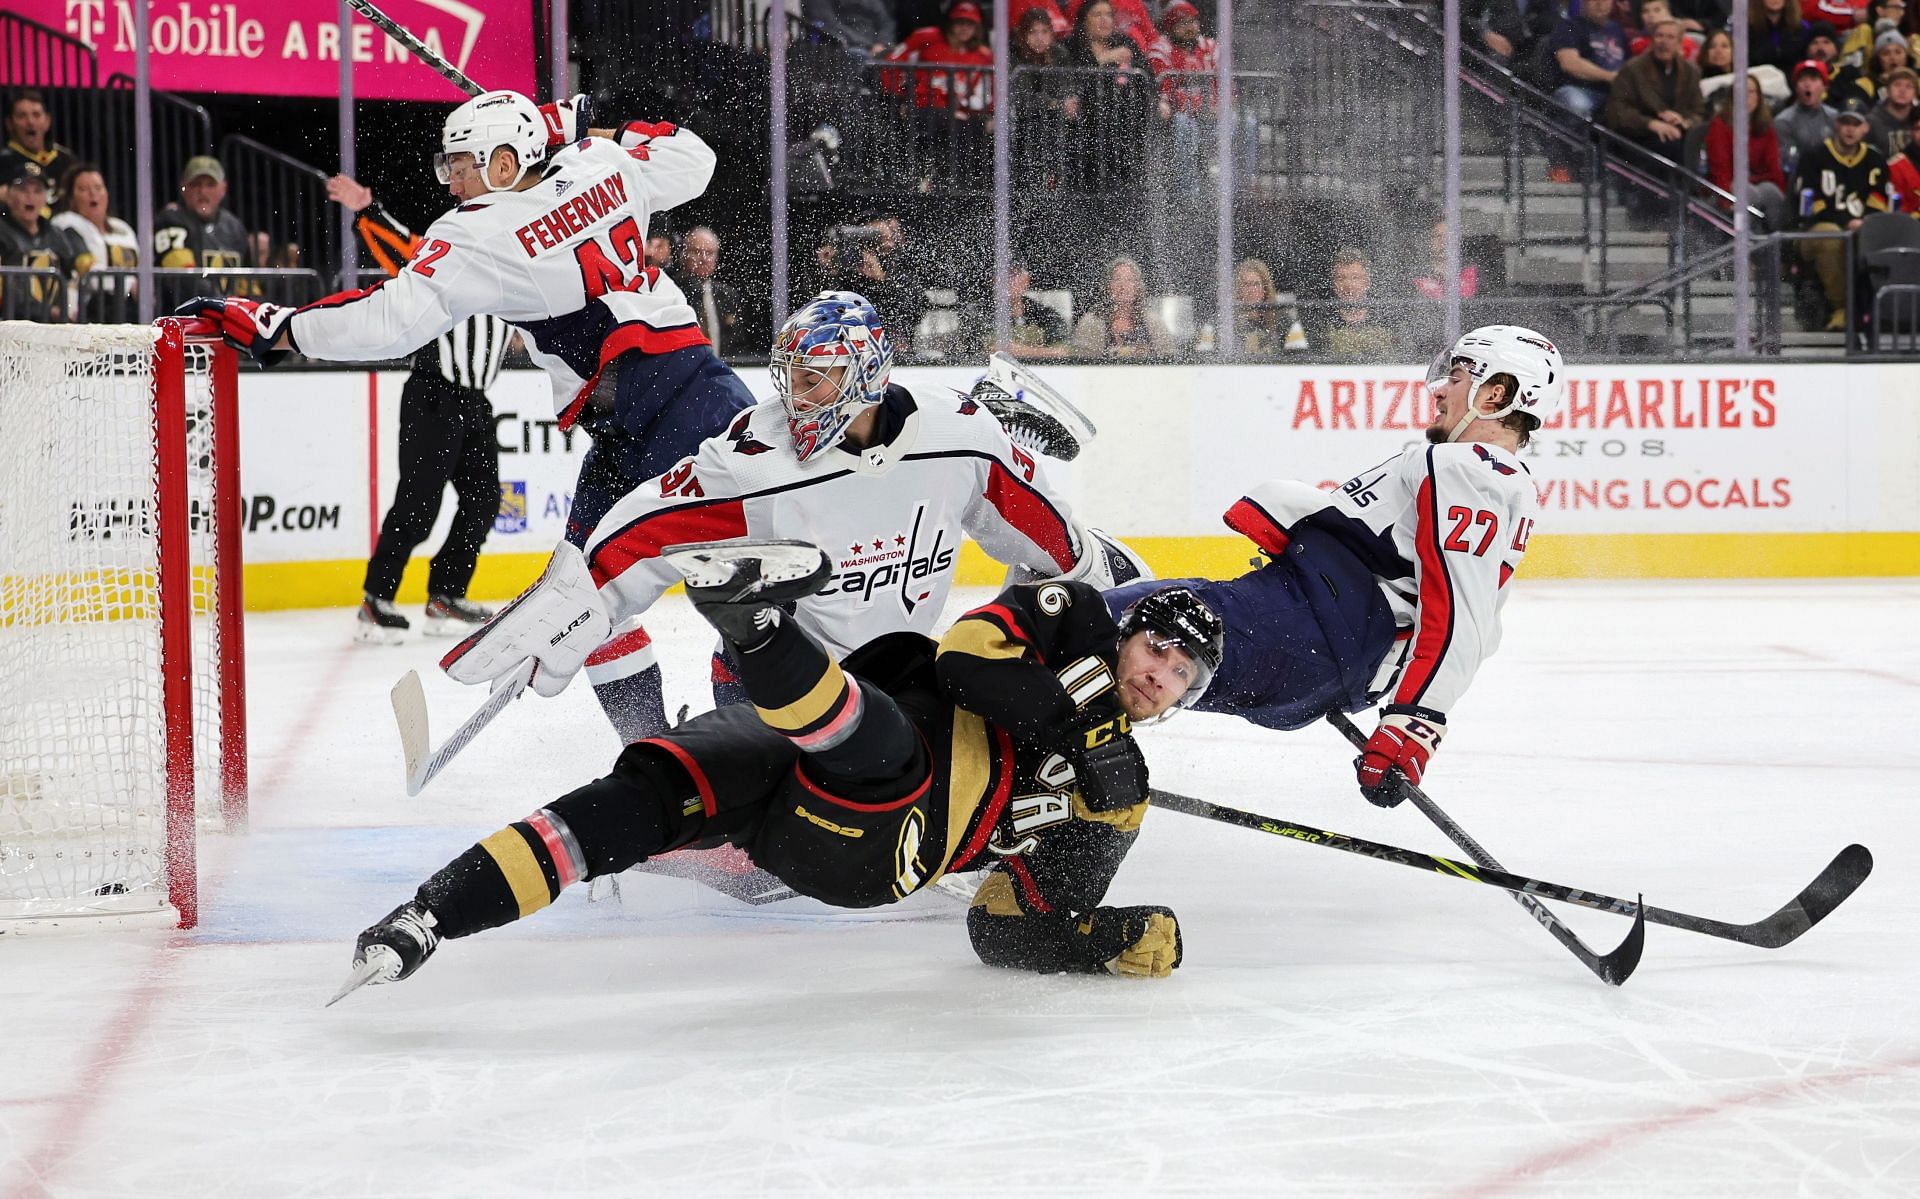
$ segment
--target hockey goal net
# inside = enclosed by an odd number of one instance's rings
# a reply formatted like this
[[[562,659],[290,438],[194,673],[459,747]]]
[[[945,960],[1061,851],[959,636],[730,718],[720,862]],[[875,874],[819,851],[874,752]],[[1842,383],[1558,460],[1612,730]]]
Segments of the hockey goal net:
[[[68,923],[101,916],[176,919],[183,929],[197,923],[196,848],[200,828],[236,828],[245,822],[246,776],[235,359],[232,352],[180,320],[150,326],[55,326],[0,321],[0,932],[22,920]]]

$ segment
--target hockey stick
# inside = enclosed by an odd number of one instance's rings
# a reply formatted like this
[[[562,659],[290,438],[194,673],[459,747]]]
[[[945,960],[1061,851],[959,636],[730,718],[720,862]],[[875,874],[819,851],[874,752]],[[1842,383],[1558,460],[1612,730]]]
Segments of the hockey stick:
[[[422,682],[417,672],[410,671],[397,682],[391,692],[391,700],[402,743],[406,772],[407,795],[416,796],[488,724],[529,685],[538,664],[529,659],[467,719],[438,750],[430,750],[428,714]]]
[[[1154,806],[1292,839],[1524,893],[1765,948],[1778,948],[1792,942],[1828,915],[1860,886],[1873,868],[1869,850],[1857,844],[1847,846],[1793,899],[1766,919],[1743,925],[1677,912],[1554,883],[1456,862],[1445,858],[1305,826],[1155,789],[1149,795]]]
[[[1644,947],[1644,922],[1637,920],[1625,941],[1608,955],[1597,954],[1538,900],[1525,893],[1512,892],[1512,897],[1547,931],[1605,983],[1617,987],[1626,981],[1638,964]],[[1401,776],[1400,781],[1404,794],[1440,829],[1481,867],[1496,870],[1505,868],[1416,786]],[[1334,710],[1325,717],[1356,749],[1364,749],[1367,736],[1343,713]]]
[[[485,90],[467,77],[462,72],[409,31],[388,16],[368,0],[346,0],[352,8],[406,49],[417,59],[470,96],[477,96]]]

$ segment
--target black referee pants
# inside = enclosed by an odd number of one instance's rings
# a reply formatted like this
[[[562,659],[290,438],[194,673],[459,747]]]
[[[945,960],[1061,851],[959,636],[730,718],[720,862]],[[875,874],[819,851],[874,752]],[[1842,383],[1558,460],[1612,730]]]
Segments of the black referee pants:
[[[419,367],[411,373],[403,388],[399,432],[399,481],[366,573],[364,588],[369,595],[390,600],[395,596],[411,551],[428,536],[437,518],[445,487],[451,482],[459,503],[445,542],[430,563],[428,594],[465,597],[480,549],[500,507],[498,452],[491,406],[484,392],[455,385],[431,370]]]

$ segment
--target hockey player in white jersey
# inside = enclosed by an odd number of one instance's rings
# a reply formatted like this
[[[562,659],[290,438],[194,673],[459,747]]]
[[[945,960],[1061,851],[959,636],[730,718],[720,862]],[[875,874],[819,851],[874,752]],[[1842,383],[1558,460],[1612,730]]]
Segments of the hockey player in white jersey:
[[[1224,520],[1271,556],[1270,563],[1232,581],[1172,580],[1194,591],[1227,625],[1221,666],[1196,709],[1230,713],[1278,730],[1302,727],[1335,710],[1351,712],[1380,703],[1379,724],[1355,764],[1361,790],[1370,801],[1389,807],[1404,797],[1394,772],[1417,784],[1448,726],[1448,717],[1482,663],[1498,647],[1506,584],[1522,559],[1533,527],[1538,495],[1517,450],[1565,402],[1565,372],[1559,349],[1537,332],[1516,326],[1486,326],[1463,335],[1429,374],[1437,410],[1424,444],[1410,447],[1329,492],[1296,480],[1273,481],[1254,489],[1228,509]],[[1107,593],[1109,608],[1118,612],[1160,583],[1122,587]]]
[[[628,122],[603,137],[576,137],[579,112],[574,102],[541,108],[519,93],[497,90],[466,101],[446,120],[435,172],[460,204],[429,227],[409,264],[391,279],[295,309],[233,297],[196,299],[179,311],[218,320],[226,339],[266,363],[293,349],[313,358],[346,362],[402,357],[475,313],[502,317],[520,328],[531,359],[550,376],[560,428],[581,426],[593,439],[577,480],[566,537],[580,547],[615,500],[681,457],[754,401],[750,391],[713,352],[679,286],[643,259],[649,216],[700,196],[713,174],[716,155],[694,132],[668,124]],[[629,739],[664,728],[658,673],[645,632],[634,628],[609,645],[604,657],[625,664],[600,696],[617,731]]]
[[[805,540],[828,551],[833,572],[820,592],[799,602],[795,618],[832,652],[843,653],[890,632],[932,633],[953,582],[962,538],[972,536],[995,559],[1039,576],[1083,580],[1103,589],[1146,573],[1143,562],[1101,532],[1080,526],[1047,476],[1044,459],[1016,446],[981,401],[962,396],[916,396],[889,381],[892,339],[869,302],[855,293],[827,292],[795,313],[776,336],[771,366],[779,396],[737,416],[725,431],[615,505],[587,546],[584,563],[559,556],[544,583],[447,655],[441,665],[459,682],[485,683],[538,658],[535,689],[551,694],[581,665],[599,627],[645,611],[681,576],[659,555],[663,546],[744,536]],[[716,656],[716,701],[739,699],[723,657]],[[586,625],[573,629],[583,603],[593,610]]]

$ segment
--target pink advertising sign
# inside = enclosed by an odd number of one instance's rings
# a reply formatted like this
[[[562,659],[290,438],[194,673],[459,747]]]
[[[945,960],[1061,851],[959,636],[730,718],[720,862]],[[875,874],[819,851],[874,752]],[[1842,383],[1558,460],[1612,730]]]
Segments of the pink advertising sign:
[[[150,7],[153,86],[172,91],[313,96],[337,96],[341,46],[338,0],[152,0]],[[380,8],[484,87],[531,91],[534,85],[532,5],[526,0],[381,0]],[[354,94],[358,99],[463,100],[462,94],[356,13],[346,45],[354,65]],[[134,73],[134,6],[132,0],[6,0],[10,10],[94,46],[104,73]]]

